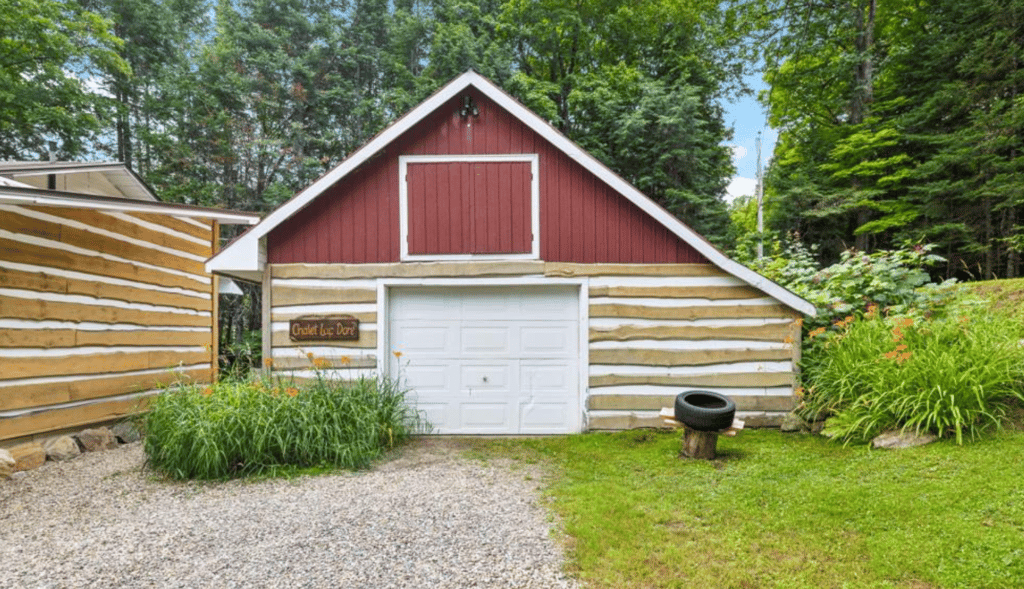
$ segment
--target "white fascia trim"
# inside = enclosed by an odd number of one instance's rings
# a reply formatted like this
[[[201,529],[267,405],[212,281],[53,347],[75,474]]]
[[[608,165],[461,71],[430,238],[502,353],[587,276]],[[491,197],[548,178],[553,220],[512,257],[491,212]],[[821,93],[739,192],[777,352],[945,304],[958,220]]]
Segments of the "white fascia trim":
[[[492,155],[431,155],[399,156],[399,201],[400,243],[400,261],[465,261],[505,259],[539,260],[539,154],[496,154]],[[531,249],[530,253],[506,254],[500,253],[488,254],[409,254],[408,236],[409,222],[407,173],[409,164],[426,163],[451,163],[453,162],[528,162],[531,166]]]
[[[817,315],[814,306],[795,294],[729,258],[657,204],[571,141],[552,126],[475,71],[467,71],[444,87],[382,132],[335,168],[273,212],[234,243],[223,250],[216,258],[237,247],[243,247],[244,242],[258,240],[279,224],[297,212],[327,189],[450,99],[472,85],[544,138],[658,221],[713,263],[732,275],[778,299],[789,307],[811,316]]]
[[[266,264],[260,263],[263,258],[259,241],[239,239],[223,250],[205,262],[205,271],[212,274],[231,271],[240,272],[262,272]]]

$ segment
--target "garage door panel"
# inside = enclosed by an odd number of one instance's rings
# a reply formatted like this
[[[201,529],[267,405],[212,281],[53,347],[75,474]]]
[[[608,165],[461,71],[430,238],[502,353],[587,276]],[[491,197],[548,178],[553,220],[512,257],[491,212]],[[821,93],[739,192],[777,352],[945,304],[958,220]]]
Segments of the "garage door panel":
[[[507,364],[497,365],[462,365],[460,373],[460,392],[465,395],[486,394],[508,395],[512,393],[511,386],[513,384],[511,370],[511,366]]]
[[[535,403],[520,403],[519,411],[520,433],[559,433],[564,432],[564,424],[569,422],[569,407],[567,403]]]
[[[453,377],[454,367],[447,364],[422,364],[415,362],[410,362],[402,367],[402,375],[407,386],[418,395],[422,397],[430,393],[442,393],[452,390],[457,383]]]
[[[391,310],[391,319],[395,321],[416,320],[457,320],[461,314],[458,308],[459,302],[458,297],[451,297],[434,292],[417,289],[402,293],[402,304],[394,306]]]
[[[450,433],[454,428],[452,427],[451,410],[450,404],[446,403],[420,401],[416,403],[416,409],[421,412],[421,417],[423,417],[430,426],[432,431],[436,433]]]
[[[495,402],[465,402],[459,403],[460,430],[469,433],[506,433],[513,430],[514,426],[509,403],[503,400]]]
[[[519,327],[518,339],[519,343],[518,353],[523,356],[562,357],[576,358],[578,354],[576,343],[579,336],[576,324],[568,322],[559,322],[555,324],[525,325]]]
[[[461,355],[465,356],[482,355],[498,355],[507,356],[512,353],[512,328],[508,326],[496,326],[483,326],[479,327],[463,326],[460,332],[461,338]]]
[[[415,357],[434,356],[445,356],[449,357],[457,355],[458,345],[458,324],[453,322],[446,324],[438,322],[433,325],[404,325],[400,324],[392,331],[391,346],[396,350],[402,352],[403,356]]]
[[[575,392],[577,379],[576,367],[568,364],[558,365],[521,365],[520,370],[520,385],[523,396],[531,398],[543,397],[552,398],[566,398]]]

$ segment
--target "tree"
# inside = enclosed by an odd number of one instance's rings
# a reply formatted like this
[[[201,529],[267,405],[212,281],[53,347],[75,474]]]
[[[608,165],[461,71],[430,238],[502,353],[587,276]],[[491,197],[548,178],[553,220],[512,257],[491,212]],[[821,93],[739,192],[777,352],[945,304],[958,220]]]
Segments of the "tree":
[[[722,243],[728,239],[728,218],[723,197],[733,166],[724,142],[730,138],[719,103],[740,71],[727,48],[718,3],[683,3],[665,0],[637,4],[620,0],[508,0],[499,18],[498,32],[511,47],[516,71],[506,86],[514,95],[636,186],[713,241]]]
[[[0,21],[0,159],[72,158],[84,155],[111,113],[109,100],[94,90],[110,77],[116,75],[127,76],[130,72],[128,65],[116,53],[122,42],[111,32],[111,23],[73,1],[33,0],[0,0],[0,10],[4,16]]]

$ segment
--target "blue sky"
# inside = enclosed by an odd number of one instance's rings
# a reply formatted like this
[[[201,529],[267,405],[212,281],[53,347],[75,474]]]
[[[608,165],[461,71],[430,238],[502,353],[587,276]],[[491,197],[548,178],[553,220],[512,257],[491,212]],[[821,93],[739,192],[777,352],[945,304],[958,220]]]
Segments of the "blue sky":
[[[729,186],[727,200],[731,200],[739,196],[753,195],[756,184],[756,170],[757,166],[756,141],[758,131],[762,132],[762,162],[765,167],[772,153],[778,135],[776,131],[767,126],[765,109],[760,105],[754,96],[746,96],[739,100],[726,104],[725,124],[734,127],[734,139],[729,145],[733,150],[733,161],[737,171]],[[745,80],[755,93],[767,88],[759,73],[747,77]]]

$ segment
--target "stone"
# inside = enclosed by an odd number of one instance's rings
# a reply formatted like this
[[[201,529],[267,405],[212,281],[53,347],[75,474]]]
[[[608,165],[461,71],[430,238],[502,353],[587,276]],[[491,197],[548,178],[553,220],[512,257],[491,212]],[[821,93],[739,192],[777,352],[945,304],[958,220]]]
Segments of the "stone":
[[[780,425],[780,431],[785,432],[799,432],[808,430],[809,427],[805,420],[794,412],[790,412],[784,416]]]
[[[14,471],[16,463],[15,459],[8,450],[0,448],[0,480],[4,480],[10,478]]]
[[[928,444],[938,440],[938,436],[931,434],[919,434],[912,432],[889,431],[881,434],[872,440],[872,447],[878,449],[898,449],[914,447]]]
[[[48,459],[55,461],[63,461],[72,459],[78,456],[81,452],[77,442],[70,436],[62,436],[51,440],[44,445],[44,447]]]
[[[111,430],[120,443],[127,444],[139,441],[141,440],[141,435],[137,427],[132,422],[122,422],[113,426]]]
[[[116,438],[111,430],[105,427],[84,430],[77,435],[76,438],[84,451],[89,452],[116,448],[118,445]]]
[[[37,468],[46,462],[46,452],[41,444],[35,442],[31,442],[16,446],[10,449],[10,453],[16,461],[15,471],[23,471]]]

